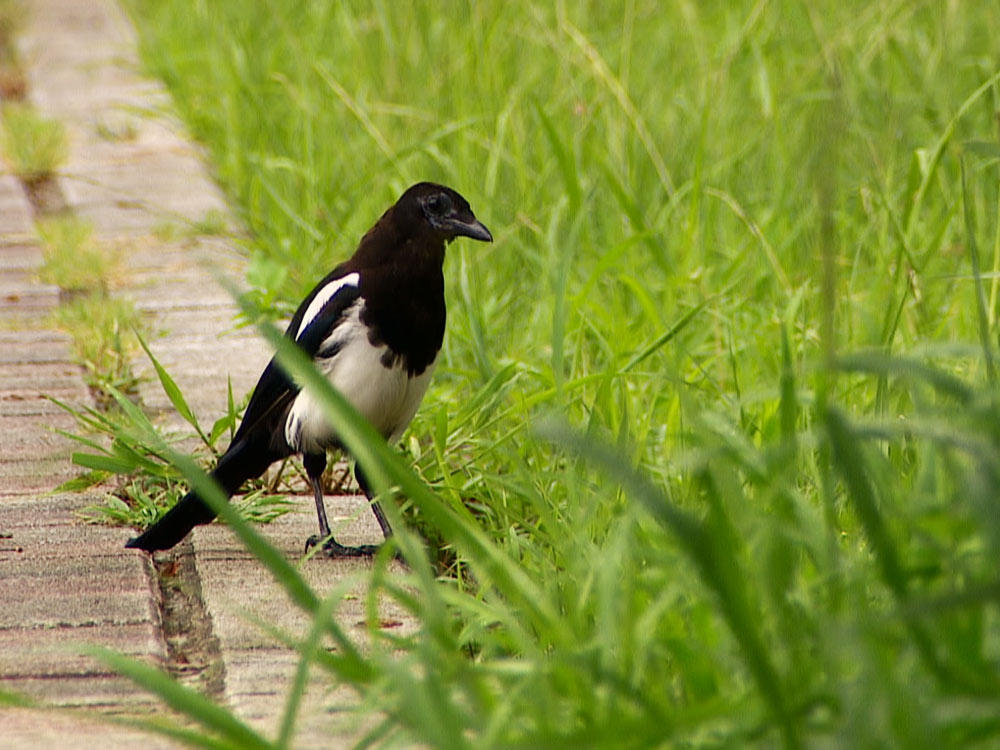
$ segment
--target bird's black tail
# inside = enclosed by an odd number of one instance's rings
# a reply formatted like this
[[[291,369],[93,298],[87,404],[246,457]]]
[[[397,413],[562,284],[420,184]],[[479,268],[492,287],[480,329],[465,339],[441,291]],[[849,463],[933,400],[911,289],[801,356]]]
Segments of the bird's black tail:
[[[210,523],[217,515],[194,490],[187,494],[159,520],[142,534],[129,540],[125,546],[149,551],[169,549],[177,544],[197,525]],[[228,497],[232,496],[246,480],[260,476],[273,461],[267,454],[244,439],[228,448],[211,475]]]

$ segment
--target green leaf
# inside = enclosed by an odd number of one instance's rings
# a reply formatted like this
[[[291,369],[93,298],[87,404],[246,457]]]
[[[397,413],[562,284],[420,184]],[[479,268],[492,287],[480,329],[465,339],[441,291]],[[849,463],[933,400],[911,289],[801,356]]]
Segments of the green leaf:
[[[910,586],[902,556],[883,513],[876,488],[869,475],[865,454],[857,432],[846,416],[837,409],[828,408],[824,416],[828,438],[832,451],[833,462],[843,479],[853,506],[871,546],[883,580],[900,605],[905,606],[910,603]],[[995,678],[990,674],[964,675],[956,672],[939,656],[937,643],[923,623],[915,618],[905,618],[903,622],[910,634],[912,640],[929,671],[945,684],[961,684],[965,689],[989,691],[996,691]]]
[[[910,204],[904,221],[906,238],[911,236],[918,217],[922,208],[923,201],[927,194],[945,149],[953,136],[959,122],[980,98],[992,90],[1000,80],[1000,71],[997,71],[984,82],[971,94],[966,98],[947,124],[921,168],[922,178],[913,194],[913,198]]]
[[[108,471],[92,470],[75,478],[62,483],[52,490],[52,494],[67,492],[81,492],[102,482],[110,475]]]
[[[136,331],[136,335],[141,345],[154,367],[162,387],[175,409],[196,431],[199,436],[208,446],[212,444],[202,430],[196,417],[186,401],[181,390],[173,379],[153,354],[143,337]]]
[[[641,351],[632,357],[626,365],[621,369],[620,373],[626,373],[646,359],[670,341],[684,329],[709,302],[706,300],[687,312],[678,322],[648,345]]]
[[[137,469],[136,463],[112,456],[75,452],[71,456],[72,463],[96,471],[106,472],[112,474],[129,474]]]
[[[135,464],[137,470],[143,471],[153,476],[163,476],[170,473],[167,467],[148,458],[141,450],[137,450],[122,439],[116,438],[112,443],[111,448],[115,455],[125,461],[130,461]]]
[[[987,311],[988,302],[982,280],[975,230],[975,224],[972,205],[973,201],[969,194],[964,160],[960,160],[962,202],[964,210],[963,215],[966,234],[966,244],[969,252],[971,269],[974,277],[976,294],[976,309],[979,326],[980,339],[988,378],[991,383],[995,383],[997,378],[991,341],[989,317]]]
[[[210,445],[214,445],[218,439],[233,423],[233,421],[229,415],[223,415],[214,422],[208,436]]]

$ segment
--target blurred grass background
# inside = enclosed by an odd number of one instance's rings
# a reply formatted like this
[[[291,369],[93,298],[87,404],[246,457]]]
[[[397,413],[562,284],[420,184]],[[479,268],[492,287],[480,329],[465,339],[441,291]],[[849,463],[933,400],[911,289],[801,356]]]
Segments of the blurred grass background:
[[[330,268],[352,252],[359,237],[411,182],[430,178],[460,190],[497,239],[489,248],[456,242],[446,260],[449,330],[435,382],[403,448],[440,499],[534,587],[506,589],[486,558],[466,551],[415,502],[407,517],[440,547],[438,593],[423,603],[403,598],[427,626],[411,639],[387,643],[403,657],[373,654],[358,690],[390,718],[372,739],[463,746],[833,745],[929,747],[999,741],[1000,411],[994,366],[1000,274],[999,12],[989,3],[935,2],[528,2],[383,2],[127,0],[149,70],[166,81],[187,127],[207,147],[217,176],[247,227],[248,278],[256,303],[280,317]]]

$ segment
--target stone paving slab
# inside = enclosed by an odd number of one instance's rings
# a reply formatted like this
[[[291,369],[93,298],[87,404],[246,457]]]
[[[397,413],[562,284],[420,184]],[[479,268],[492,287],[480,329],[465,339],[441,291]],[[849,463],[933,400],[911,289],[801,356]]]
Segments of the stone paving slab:
[[[85,504],[97,498],[82,496],[16,497],[0,495],[0,526],[6,537],[0,540],[0,617],[0,689],[22,693],[36,699],[64,706],[91,706],[152,710],[156,703],[126,680],[78,652],[83,644],[104,645],[159,664],[166,656],[160,632],[158,610],[149,580],[149,561],[120,554],[120,530],[83,524],[74,514]],[[0,715],[0,735],[6,735],[6,713]]]
[[[212,270],[219,269],[232,272],[239,281],[246,260],[234,244],[237,235],[190,236],[188,228],[181,223],[164,229],[162,238],[159,233],[144,241],[140,239],[131,241],[128,247],[129,262],[134,275],[147,271],[153,276],[161,271],[169,272],[167,276],[156,280],[169,282],[176,273],[182,273],[190,267]],[[178,229],[182,236],[178,239],[173,238],[173,229]]]
[[[43,256],[37,246],[30,244],[21,239],[14,240],[15,235],[0,235],[0,272],[6,273],[11,272],[35,273],[41,264]]]
[[[44,403],[52,403],[44,399],[45,395],[55,395],[54,392],[62,392],[75,397],[87,392],[82,387],[80,366],[65,361],[52,360],[37,362],[14,361],[10,362],[0,362],[0,399],[18,400],[22,396],[40,397]],[[9,415],[6,410],[0,408],[0,414]],[[51,411],[57,411],[60,407],[56,407]]]
[[[162,87],[139,76],[134,32],[118,6],[110,0],[32,0],[30,22],[20,41],[23,56],[28,60],[28,88],[31,99],[45,114],[59,118],[66,126],[72,148],[60,182],[72,211],[92,222],[99,237],[147,234],[171,219],[199,220],[210,211],[225,211],[226,205],[218,188],[203,176],[199,152],[162,118],[140,117],[139,112],[162,113],[167,100]]]
[[[150,561],[121,554],[122,530],[85,525],[78,517],[79,509],[100,499],[96,496],[50,496],[53,487],[79,473],[68,458],[76,444],[56,432],[77,427],[74,418],[44,397],[53,396],[75,405],[92,404],[80,367],[70,361],[70,339],[51,329],[51,314],[59,302],[59,289],[40,283],[36,274],[44,259],[36,240],[31,210],[20,185],[10,174],[0,174],[0,534],[0,688],[64,707],[83,706],[104,712],[148,714],[161,706],[129,681],[79,653],[81,645],[104,645],[153,663],[160,663],[167,657],[160,629],[157,595],[150,585]],[[56,712],[0,708],[0,747],[170,747],[157,739]]]
[[[204,597],[226,666],[225,699],[239,716],[260,731],[273,735],[298,661],[295,653],[281,647],[274,637],[255,623],[262,622],[299,638],[305,635],[310,620],[296,607],[262,564],[245,550],[228,527],[216,524],[197,528],[192,537]],[[304,561],[304,540],[318,530],[311,496],[300,496],[298,508],[259,530],[289,561],[302,561],[299,568],[308,584],[321,595],[344,582],[352,582],[350,593],[341,601],[335,614],[342,627],[362,644],[366,639],[366,584],[373,562],[369,559],[327,559],[320,556]],[[354,690],[336,686],[332,679],[314,668],[300,716],[298,747],[349,747],[359,738],[361,716],[350,710],[358,705]],[[346,544],[379,543],[383,537],[364,496],[328,496],[327,513],[337,539]],[[401,631],[413,628],[413,622],[398,606],[382,601],[379,612],[384,625]],[[400,571],[399,563],[392,562],[393,570]]]
[[[76,474],[66,458],[68,441],[50,430],[55,423],[70,428],[73,420],[63,412],[43,415],[12,414],[6,399],[0,412],[0,533],[0,638],[0,689],[17,692],[51,704],[145,713],[155,710],[158,704],[127,680],[79,653],[80,645],[100,644],[159,664],[165,657],[157,607],[150,583],[148,561],[121,554],[121,529],[83,525],[76,514],[80,508],[99,499],[94,496],[48,496],[52,486]],[[83,736],[108,733],[108,728],[95,725],[82,734],[79,728],[57,732],[51,728],[65,720],[50,712],[41,724],[37,712],[0,709],[0,746],[6,748],[68,746],[108,746],[75,744]],[[17,367],[7,366],[0,374],[0,394],[24,393],[27,399],[39,397],[21,377],[10,387]],[[67,397],[86,400],[86,390],[79,379],[75,390],[64,382]]]
[[[47,417],[44,425],[39,423],[39,418],[32,415],[26,416],[5,414],[3,418],[4,429],[0,433],[0,465],[7,463],[38,461],[53,459],[68,461],[72,445],[71,441],[55,432],[53,428],[73,429],[74,420],[68,415],[52,415]],[[6,491],[16,491],[16,487],[7,487]],[[4,476],[0,469],[0,479]]]
[[[99,748],[103,750],[161,750],[180,747],[174,743],[155,735],[101,722],[83,712],[63,713],[33,709],[0,709],[0,726],[3,732],[3,747],[10,750],[37,750],[41,748]]]
[[[0,365],[30,365],[53,364],[63,367],[74,367],[67,359],[67,354],[70,341],[69,337],[62,333],[54,330],[24,332],[15,330],[0,332]],[[46,312],[52,312],[50,307]],[[20,307],[20,303],[14,307]]]
[[[35,330],[27,332],[18,330],[18,334],[30,333],[39,336],[35,344],[15,342],[0,332],[0,386],[5,390],[29,389],[36,392],[47,393],[50,388],[62,389],[75,387],[77,393],[81,393],[80,367],[65,360],[69,342],[60,334],[47,330]]]
[[[165,313],[175,311],[201,311],[205,308],[216,308],[228,315],[228,323],[232,325],[233,301],[224,290],[218,287],[204,288],[205,274],[203,270],[187,268],[165,269],[161,268],[152,268],[145,276],[134,272],[130,274],[131,288],[142,295],[137,301],[137,306],[141,309]],[[164,278],[163,270],[169,270],[170,278]]]
[[[61,484],[78,476],[79,472],[70,468],[65,457],[52,457],[27,461],[4,459],[0,464],[0,487],[4,487],[4,492],[0,496],[0,503],[11,497],[17,498],[26,496],[35,497],[51,491],[53,487]]]
[[[14,709],[0,709],[0,726],[4,727],[5,748],[12,750],[36,750],[40,748],[100,748],[104,750],[162,750],[181,746],[160,737],[121,726],[103,723],[81,711],[75,712],[71,715],[56,715],[40,710]],[[71,745],[65,744],[67,736],[73,740]]]
[[[23,297],[29,295],[42,295],[50,300],[54,294],[57,298],[60,290],[56,286],[38,283],[36,279],[37,273],[35,269],[5,269],[0,279],[0,297],[9,298],[13,296]]]
[[[0,173],[0,236],[9,242],[23,241],[34,235],[33,225],[30,206],[26,196],[20,184],[13,175],[6,173]]]
[[[126,624],[97,623],[91,626],[73,628],[59,627],[34,629],[27,645],[21,629],[0,629],[0,672],[6,679],[33,676],[37,678],[52,678],[64,674],[83,675],[101,672],[90,658],[79,653],[75,647],[79,644],[99,644],[131,656],[142,656],[159,647],[155,633],[146,622]]]
[[[4,388],[0,393],[0,412],[7,416],[31,416],[45,421],[54,417],[61,416],[65,413],[61,408],[46,397],[50,396],[65,402],[75,396],[79,392],[74,386],[56,381],[39,380],[37,390],[26,385],[20,385],[14,388]]]
[[[67,175],[63,180],[64,190],[70,206],[76,214],[93,222],[101,234],[119,235],[124,233],[153,231],[164,223],[181,216],[203,217],[211,211],[222,211],[226,206],[214,190],[192,190],[189,178],[197,164],[193,154],[184,159],[169,153],[137,155],[134,164],[89,165],[71,161],[67,168]],[[86,179],[74,179],[73,174],[86,173]],[[187,165],[178,162],[191,161]]]
[[[212,305],[173,307],[152,302],[147,298],[136,299],[137,307],[150,315],[160,326],[158,334],[149,341],[158,348],[167,350],[173,347],[183,347],[189,350],[199,347],[210,356],[220,344],[242,345],[247,351],[258,349],[262,357],[267,356],[266,348],[249,329],[235,329],[235,311],[232,306]],[[252,386],[260,372],[255,372],[252,380],[246,373],[254,370],[252,362],[233,361],[232,366],[233,372],[247,378],[248,386]]]
[[[283,709],[285,696],[270,689],[260,693],[261,684],[288,685],[298,665],[297,655],[284,649],[269,651],[259,649],[229,655],[227,666],[231,665],[235,673],[227,692],[228,702],[242,719],[258,730],[271,737],[274,733],[276,706]],[[330,681],[316,675],[314,666],[309,689],[303,698],[296,724],[296,733],[293,747],[304,749],[311,748],[343,748],[354,747],[373,720],[357,712],[358,697],[353,689],[343,686],[334,686]]]
[[[26,289],[20,292],[7,293],[0,297],[0,315],[15,312],[21,315],[34,317],[47,316],[58,302],[58,292],[50,287],[43,287],[38,289]]]
[[[31,676],[16,676],[3,679],[0,684],[4,690],[31,697],[37,701],[61,708],[86,708],[107,713],[147,714],[156,710],[158,706],[148,695],[139,689],[129,680],[106,670],[97,669],[82,675],[63,672],[51,675]],[[62,747],[71,746],[63,743]]]

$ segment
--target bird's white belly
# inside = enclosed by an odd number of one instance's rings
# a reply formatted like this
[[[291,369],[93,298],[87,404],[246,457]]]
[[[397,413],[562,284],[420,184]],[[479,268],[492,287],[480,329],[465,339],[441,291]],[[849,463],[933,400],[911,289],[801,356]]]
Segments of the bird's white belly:
[[[319,361],[320,369],[333,385],[359,413],[367,419],[380,434],[391,440],[397,439],[412,420],[427,389],[434,367],[434,362],[417,376],[410,377],[401,358],[397,357],[391,367],[386,367],[382,360],[388,349],[385,345],[373,346],[364,335],[349,336],[340,350],[331,358]],[[286,438],[290,446],[299,451],[315,451],[329,447],[336,442],[336,435],[325,419],[317,399],[304,389],[297,396],[289,412],[285,426]]]

